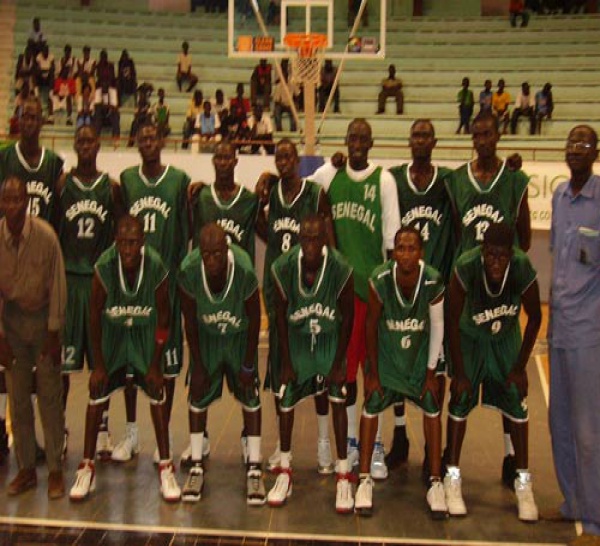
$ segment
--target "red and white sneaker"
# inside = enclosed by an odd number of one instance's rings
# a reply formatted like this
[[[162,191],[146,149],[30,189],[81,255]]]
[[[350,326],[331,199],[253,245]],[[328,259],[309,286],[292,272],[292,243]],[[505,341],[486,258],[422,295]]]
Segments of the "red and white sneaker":
[[[354,496],[351,481],[349,475],[347,474],[337,474],[336,495],[336,512],[341,514],[352,513],[354,508]]]
[[[81,462],[77,470],[75,482],[70,491],[70,500],[75,501],[81,501],[86,499],[90,493],[95,491],[95,463],[90,460]]]
[[[177,502],[181,500],[181,490],[176,480],[174,473],[174,467],[171,461],[159,464],[160,490],[164,500],[168,502]]]
[[[275,507],[282,506],[292,494],[292,472],[290,468],[285,469],[281,469],[278,475],[274,486],[269,492],[267,496],[267,501],[269,505]]]

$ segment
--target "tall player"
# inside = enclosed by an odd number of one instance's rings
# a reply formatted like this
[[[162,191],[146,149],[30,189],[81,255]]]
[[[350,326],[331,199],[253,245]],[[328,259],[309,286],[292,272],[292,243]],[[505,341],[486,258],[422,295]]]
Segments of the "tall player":
[[[76,501],[85,500],[94,489],[96,480],[94,458],[98,432],[104,406],[112,393],[125,385],[127,375],[131,375],[135,385],[143,389],[150,400],[151,416],[160,455],[159,473],[161,494],[166,502],[180,501],[181,491],[175,479],[172,461],[169,455],[169,440],[162,368],[162,353],[169,336],[169,319],[170,309],[168,272],[158,253],[144,243],[144,232],[141,220],[127,215],[119,220],[116,231],[115,244],[101,255],[95,266],[90,307],[90,318],[95,368],[90,377],[89,386],[90,401],[87,408],[83,459],[76,474],[75,482],[70,491],[70,499]]]
[[[165,346],[164,355],[164,370],[167,418],[170,419],[175,387],[175,379],[181,371],[182,361],[182,341],[181,318],[178,293],[176,287],[176,273],[187,252],[189,236],[189,212],[187,194],[190,179],[186,173],[176,168],[161,163],[161,152],[164,142],[159,128],[153,124],[145,124],[138,129],[137,142],[142,161],[141,165],[129,168],[121,173],[121,188],[124,204],[129,213],[143,222],[146,244],[154,248],[161,256],[169,272],[169,295],[172,307],[169,339]],[[117,461],[126,461],[139,451],[138,434],[136,419],[136,392],[131,381],[125,391],[127,416],[126,435],[113,451],[112,458]],[[158,461],[158,453],[154,453],[154,461]]]
[[[19,122],[20,137],[16,143],[0,150],[0,184],[10,175],[15,175],[26,183],[29,200],[29,214],[43,219],[55,225],[55,213],[54,206],[56,198],[56,185],[62,173],[63,165],[63,160],[53,152],[40,145],[39,138],[43,123],[42,106],[38,99],[33,96],[25,100]],[[0,368],[0,462],[8,455],[8,437],[6,433],[6,387],[4,370]],[[43,457],[43,452],[38,447],[38,458]]]
[[[530,247],[531,237],[530,216],[527,190],[528,176],[520,170],[511,170],[507,160],[500,159],[497,155],[497,145],[500,138],[496,119],[490,112],[483,112],[476,117],[472,125],[472,140],[477,157],[451,173],[445,180],[455,214],[457,247],[455,259],[465,252],[482,243],[485,231],[491,224],[505,222],[514,229],[516,244],[526,253]],[[509,420],[503,416],[505,455],[502,471],[502,481],[512,489],[516,473],[515,451],[511,441]]]
[[[82,126],[76,131],[74,145],[78,164],[67,174],[62,176],[57,185],[59,217],[58,232],[64,258],[67,277],[68,300],[65,330],[63,340],[63,406],[66,413],[71,373],[83,371],[84,358],[93,371],[93,357],[90,322],[90,302],[94,265],[99,257],[113,242],[115,220],[122,214],[122,206],[118,184],[97,169],[96,159],[100,148],[100,141],[93,126]],[[97,455],[102,459],[110,458],[113,451],[107,424],[107,412],[105,410],[98,438]]]
[[[352,269],[340,253],[328,246],[324,218],[312,212],[302,219],[299,234],[300,243],[278,258],[273,264],[271,272],[275,286],[277,330],[280,340],[281,378],[282,387],[280,405],[281,468],[274,486],[267,495],[270,506],[281,506],[292,493],[291,444],[295,406],[304,399],[313,396],[328,398],[331,403],[338,459],[338,469],[335,506],[338,513],[352,512],[354,502],[347,457],[347,416],[345,408],[346,391],[344,361],[353,321],[354,295]]]
[[[500,411],[509,419],[511,436],[515,449],[517,476],[514,480],[519,519],[530,522],[538,520],[538,511],[533,494],[531,475],[528,468],[528,414],[526,397],[528,388],[526,368],[541,322],[541,311],[536,273],[525,253],[513,248],[514,232],[511,226],[505,223],[492,223],[484,234],[483,245],[462,254],[457,261],[450,283],[449,294],[449,345],[453,368],[447,432],[447,473],[444,479],[445,494],[450,515],[465,516],[467,511],[462,495],[462,481],[459,463],[468,414],[478,405],[480,388],[482,392],[482,404]],[[522,305],[527,316],[527,324],[522,340],[519,320]]]
[[[314,173],[312,178],[324,187],[331,204],[333,221],[338,249],[347,258],[354,270],[355,307],[353,330],[347,353],[347,368],[348,458],[351,465],[358,464],[356,400],[357,389],[356,380],[359,364],[365,364],[366,354],[365,325],[368,294],[368,279],[374,269],[385,261],[387,253],[393,251],[394,237],[400,226],[397,192],[394,179],[389,172],[369,162],[368,155],[373,143],[371,126],[365,119],[357,118],[349,124],[345,141],[347,146],[348,164],[340,170],[330,163],[324,165]],[[378,479],[386,479],[388,472],[385,463],[380,431],[378,431],[372,464],[372,476]]]
[[[256,190],[260,200],[259,215],[257,221],[257,233],[267,244],[266,248],[263,281],[263,294],[269,319],[269,350],[265,385],[274,395],[276,409],[279,417],[279,401],[281,365],[275,314],[275,292],[271,274],[271,266],[277,258],[298,244],[301,220],[307,215],[318,213],[325,221],[327,245],[332,248],[335,246],[329,201],[321,186],[309,180],[302,179],[299,174],[299,157],[295,144],[286,138],[277,143],[275,154],[275,163],[279,176],[275,177],[268,183],[263,179],[259,180]],[[317,416],[318,430],[317,469],[320,474],[331,474],[334,469],[332,462],[328,424],[328,401],[326,394],[314,397]],[[281,465],[280,442],[268,462],[270,469],[276,471]]]
[[[261,428],[261,411],[257,362],[257,352],[261,313],[257,277],[247,253],[235,244],[228,245],[226,232],[214,222],[201,228],[198,248],[192,251],[183,262],[179,274],[179,284],[187,338],[191,354],[189,400],[189,417],[192,463],[182,495],[184,501],[196,502],[201,498],[204,486],[203,443],[208,407],[221,397],[224,380],[232,394],[241,405],[248,446],[246,497],[248,505],[264,505],[266,498],[260,462]]]

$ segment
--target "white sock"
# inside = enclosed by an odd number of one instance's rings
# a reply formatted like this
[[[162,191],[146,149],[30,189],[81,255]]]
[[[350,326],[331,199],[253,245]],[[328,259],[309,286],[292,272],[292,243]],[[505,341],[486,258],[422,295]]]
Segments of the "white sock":
[[[261,436],[252,436],[248,435],[247,438],[248,456],[248,460],[250,464],[259,464],[261,457]]]
[[[351,406],[346,406],[348,425],[348,433],[347,435],[348,439],[357,439],[357,424],[356,403]]]
[[[318,432],[318,440],[329,440],[329,415],[321,415],[317,414]]]
[[[348,459],[346,458],[344,459],[339,459],[338,462],[338,473],[341,474],[347,474],[348,472]]]
[[[526,483],[531,481],[531,474],[528,469],[517,469],[518,478],[522,483]]]
[[[127,422],[126,425],[126,433],[135,435],[137,438],[138,432],[138,427],[137,422]]]
[[[2,420],[6,420],[7,406],[7,394],[3,393],[5,394],[0,394],[0,419]]]
[[[203,450],[204,431],[199,433],[190,433],[191,457],[193,462],[202,462]]]
[[[460,469],[458,466],[454,466],[448,465],[447,468],[447,473],[446,475],[451,477],[452,478],[459,479],[461,478],[461,474]]]
[[[378,426],[375,441],[377,443],[382,443],[382,428],[383,416],[383,412],[378,414]]]
[[[101,424],[100,426],[100,430],[108,430],[108,424],[109,414],[108,410],[104,410],[102,414]]]
[[[291,453],[290,451],[286,452],[281,451],[281,468],[285,469],[289,469],[291,466]]]
[[[515,454],[514,447],[512,443],[511,438],[509,433],[504,433],[503,436],[504,442],[505,456],[511,455],[514,456]]]

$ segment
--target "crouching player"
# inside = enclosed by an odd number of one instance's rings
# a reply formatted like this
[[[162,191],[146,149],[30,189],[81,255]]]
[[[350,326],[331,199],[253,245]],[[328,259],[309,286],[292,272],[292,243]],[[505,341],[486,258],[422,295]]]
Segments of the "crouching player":
[[[70,491],[70,500],[84,500],[95,488],[95,467],[94,460],[98,433],[105,403],[113,392],[124,387],[128,369],[133,371],[134,381],[150,398],[151,414],[160,456],[159,473],[161,494],[166,501],[179,501],[181,493],[174,476],[174,468],[169,456],[168,423],[166,416],[161,361],[163,351],[169,332],[168,273],[159,255],[150,247],[144,245],[144,229],[139,219],[124,215],[117,224],[115,244],[102,254],[96,264],[92,285],[90,326],[95,367],[89,382],[90,401],[87,408],[83,459],[78,469],[75,482]]]
[[[405,397],[423,410],[425,436],[430,464],[430,482],[426,497],[433,518],[443,518],[448,514],[441,477],[441,413],[437,397],[438,389],[436,370],[444,333],[443,303],[444,285],[440,273],[423,262],[423,242],[419,231],[412,227],[402,227],[395,236],[392,259],[375,269],[369,280],[369,295],[366,326],[368,368],[365,378],[365,402],[360,424],[360,480],[355,499],[355,511],[361,515],[371,515],[373,482],[369,470],[369,462],[378,425],[378,414]]]

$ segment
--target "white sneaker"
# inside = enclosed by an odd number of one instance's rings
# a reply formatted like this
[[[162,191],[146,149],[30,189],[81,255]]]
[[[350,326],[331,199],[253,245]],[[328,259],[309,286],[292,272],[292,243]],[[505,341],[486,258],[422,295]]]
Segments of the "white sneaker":
[[[134,426],[128,428],[124,437],[114,448],[111,457],[112,460],[118,462],[125,462],[131,460],[131,458],[139,453],[138,427],[136,423]]]
[[[276,447],[274,451],[269,458],[267,465],[267,469],[272,472],[278,472],[281,467],[281,456],[280,443],[278,440]],[[291,462],[291,457],[290,460]]]
[[[267,501],[269,505],[275,507],[281,506],[286,503],[287,498],[291,496],[292,492],[292,482],[291,469],[282,469],[278,475],[275,484],[268,494]]]
[[[96,448],[96,458],[104,462],[109,461],[111,458],[114,448],[112,441],[111,436],[108,430],[100,430],[97,437]]]
[[[514,482],[514,487],[517,500],[518,512],[518,518],[523,521],[530,522],[538,521],[539,515],[538,508],[534,498],[532,485],[531,474],[527,473],[520,473]]]
[[[451,516],[465,516],[467,513],[467,509],[462,496],[462,480],[459,472],[451,474],[449,471],[444,479],[443,484],[448,511]]]
[[[198,502],[201,498],[204,485],[204,476],[203,478],[204,471],[202,465],[196,464],[190,468],[182,493],[182,500],[185,502]]]
[[[385,462],[385,453],[383,443],[379,442],[374,442],[374,449],[372,454],[371,465],[370,469],[372,478],[378,480],[383,480],[387,479],[388,475],[388,470],[387,466]]]
[[[259,466],[249,469],[247,473],[247,491],[246,496],[248,505],[255,506],[261,506],[265,504],[266,500],[266,494],[262,471]]]
[[[337,474],[336,495],[336,512],[341,514],[352,513],[354,506],[353,489],[348,474]]]
[[[332,459],[330,442],[329,438],[324,439],[318,439],[317,449],[318,465],[317,470],[319,474],[326,475],[332,474],[334,471],[334,465]]]
[[[173,440],[172,435],[173,434],[169,433],[169,459],[173,460]],[[160,461],[160,454],[158,448],[157,446],[153,454],[153,464],[158,465]]]
[[[372,492],[374,484],[372,478],[369,476],[360,479],[360,482],[355,495],[354,512],[361,516],[372,516]]]
[[[181,490],[178,485],[174,473],[174,468],[172,462],[168,462],[159,464],[160,487],[160,491],[164,500],[168,502],[178,502],[181,498]]]
[[[426,499],[429,506],[431,515],[433,519],[444,519],[448,514],[448,508],[445,495],[444,486],[440,480],[436,480],[431,482],[430,486],[427,492]]]
[[[95,491],[95,466],[93,462],[90,461],[80,464],[76,473],[76,477],[75,482],[70,491],[69,497],[73,501],[81,501],[86,499],[89,495],[89,493]]]

